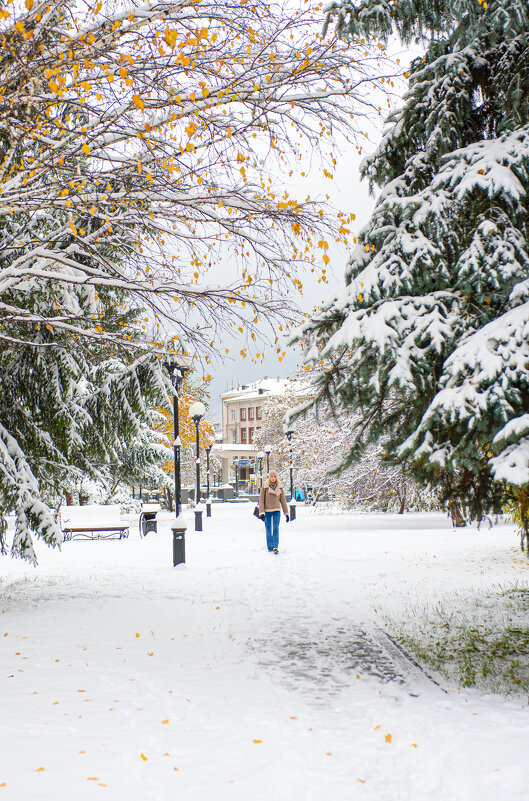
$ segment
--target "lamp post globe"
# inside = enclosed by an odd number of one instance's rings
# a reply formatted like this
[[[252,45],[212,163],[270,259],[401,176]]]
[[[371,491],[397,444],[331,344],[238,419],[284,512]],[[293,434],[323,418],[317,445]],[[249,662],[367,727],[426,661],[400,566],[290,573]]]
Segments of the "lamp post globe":
[[[201,401],[196,401],[189,407],[189,415],[195,424],[196,434],[196,488],[195,499],[197,505],[200,501],[200,462],[199,439],[199,424],[206,411],[205,405]]]

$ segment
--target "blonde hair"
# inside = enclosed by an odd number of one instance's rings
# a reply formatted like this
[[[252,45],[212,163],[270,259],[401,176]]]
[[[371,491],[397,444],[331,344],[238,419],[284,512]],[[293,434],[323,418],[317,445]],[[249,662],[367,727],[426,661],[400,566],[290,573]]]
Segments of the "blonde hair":
[[[266,487],[270,487],[270,476],[272,473],[276,476],[277,480],[276,484],[277,488],[282,489],[283,489],[280,479],[277,473],[274,469],[271,469],[267,478],[264,485]]]

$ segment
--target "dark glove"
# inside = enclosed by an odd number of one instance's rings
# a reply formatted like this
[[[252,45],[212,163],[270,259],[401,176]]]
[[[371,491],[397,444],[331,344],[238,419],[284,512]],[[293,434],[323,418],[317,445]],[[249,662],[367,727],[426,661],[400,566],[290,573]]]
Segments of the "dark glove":
[[[261,514],[260,516],[259,514],[260,519],[264,521],[265,519],[265,514]]]
[[[288,523],[290,519],[289,515],[286,515],[286,522]]]

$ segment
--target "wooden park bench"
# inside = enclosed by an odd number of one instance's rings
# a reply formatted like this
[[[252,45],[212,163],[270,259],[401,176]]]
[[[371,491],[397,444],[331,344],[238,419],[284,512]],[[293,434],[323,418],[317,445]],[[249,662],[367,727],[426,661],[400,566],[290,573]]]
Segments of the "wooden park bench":
[[[129,525],[121,519],[120,505],[98,505],[94,504],[81,506],[62,506],[60,510],[60,522],[65,541],[71,540],[75,537],[89,539],[120,539],[129,537]]]

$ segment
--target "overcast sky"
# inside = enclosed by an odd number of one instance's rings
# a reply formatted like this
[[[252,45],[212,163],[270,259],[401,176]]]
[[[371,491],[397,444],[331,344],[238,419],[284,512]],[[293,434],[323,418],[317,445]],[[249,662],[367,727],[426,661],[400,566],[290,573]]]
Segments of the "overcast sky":
[[[239,344],[235,339],[232,345],[228,343],[231,358],[215,361],[212,368],[212,380],[209,385],[210,399],[210,415],[220,422],[221,406],[220,395],[238,383],[247,383],[266,376],[284,378],[294,373],[300,361],[300,352],[295,348],[286,349],[286,357],[279,363],[274,347],[265,349],[265,358],[256,365],[249,357],[245,358],[237,354],[246,342]],[[350,236],[350,240],[368,220],[375,201],[369,194],[367,182],[360,180],[358,169],[360,158],[352,147],[349,153],[336,154],[338,163],[335,180],[331,182],[316,173],[308,177],[304,193],[310,192],[311,196],[329,194],[333,205],[337,210],[357,215]],[[318,284],[316,276],[309,271],[301,278],[304,288],[300,304],[304,312],[309,312],[334,296],[344,284],[344,274],[348,251],[342,243],[329,248],[328,284]],[[262,352],[261,345],[255,349]]]
[[[360,180],[359,169],[361,160],[376,149],[383,129],[383,123],[381,119],[367,128],[362,124],[369,134],[369,140],[365,140],[363,154],[359,155],[353,146],[345,142],[340,149],[332,149],[337,161],[334,181],[324,178],[321,167],[315,167],[305,179],[291,179],[291,183],[283,182],[290,195],[304,198],[308,194],[314,199],[330,196],[330,203],[338,211],[357,215],[348,239],[353,248],[353,238],[368,220],[376,200],[370,195],[367,182]],[[208,386],[210,395],[209,414],[214,420],[221,421],[221,404],[220,395],[238,384],[245,384],[263,377],[284,378],[294,374],[300,362],[300,351],[296,348],[283,347],[287,354],[280,363],[273,347],[264,350],[265,358],[257,364],[239,355],[239,351],[247,345],[246,341],[225,343],[230,349],[230,356],[224,359],[216,357],[211,370],[212,379]],[[329,242],[328,284],[318,284],[316,275],[307,270],[306,274],[298,276],[303,284],[303,297],[297,301],[303,311],[309,313],[316,307],[333,298],[344,285],[344,274],[349,250],[346,245]],[[406,68],[412,58],[419,55],[419,50],[404,50],[396,42],[390,49],[394,58],[399,58],[401,68]],[[255,351],[263,353],[262,343],[257,343]],[[405,91],[404,83],[393,91]],[[306,162],[311,162],[309,153]],[[400,103],[397,96],[395,102]]]

